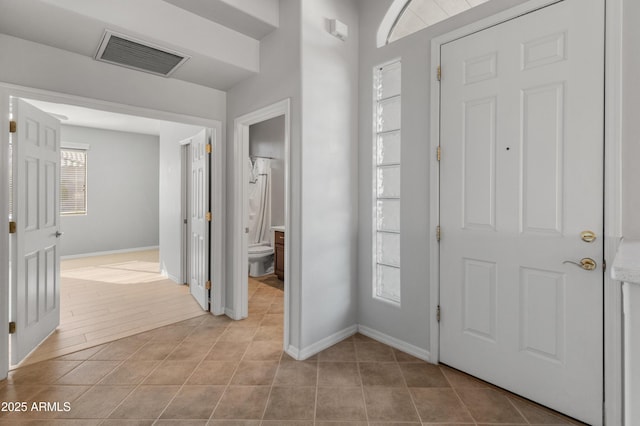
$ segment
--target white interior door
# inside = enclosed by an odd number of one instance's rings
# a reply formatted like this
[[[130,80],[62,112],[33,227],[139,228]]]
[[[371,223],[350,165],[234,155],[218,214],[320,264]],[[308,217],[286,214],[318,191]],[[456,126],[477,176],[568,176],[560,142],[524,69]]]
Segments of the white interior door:
[[[18,131],[13,135],[14,151],[14,219],[17,229],[14,240],[15,246],[13,261],[15,273],[12,280],[12,304],[11,315],[16,324],[16,331],[11,336],[11,363],[15,365],[23,359],[59,325],[60,319],[59,226],[60,133],[58,120],[20,99],[14,99],[12,107]]]
[[[190,241],[189,248],[189,287],[192,295],[205,311],[209,311],[210,265],[210,225],[211,217],[209,188],[210,184],[210,153],[208,147],[207,130],[203,130],[191,139],[189,150],[190,161],[189,198],[189,236]]]
[[[441,361],[593,425],[602,423],[603,382],[603,162],[604,0],[567,0],[441,46],[441,230]],[[597,264],[593,271],[581,268],[580,260],[590,258]],[[597,239],[589,243],[580,236],[583,231],[593,231]]]

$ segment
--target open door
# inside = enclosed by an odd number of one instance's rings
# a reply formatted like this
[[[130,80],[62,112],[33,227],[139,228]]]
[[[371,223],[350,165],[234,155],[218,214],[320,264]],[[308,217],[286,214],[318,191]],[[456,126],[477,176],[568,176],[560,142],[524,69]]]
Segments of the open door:
[[[11,336],[11,363],[15,365],[21,361],[52,332],[56,329],[60,321],[60,281],[58,244],[60,235],[59,224],[60,126],[58,120],[20,99],[13,99],[12,109],[17,126],[12,141],[14,145],[13,169],[14,191],[13,196],[15,201],[13,221],[17,230],[12,240],[13,267],[11,301],[11,321],[15,323],[15,331]]]
[[[190,291],[192,295],[205,311],[209,311],[209,295],[211,286],[210,275],[210,225],[211,221],[210,196],[210,156],[211,146],[208,142],[207,131],[203,130],[192,138],[188,146],[190,171],[188,184],[189,192],[188,196],[189,240],[189,281]]]

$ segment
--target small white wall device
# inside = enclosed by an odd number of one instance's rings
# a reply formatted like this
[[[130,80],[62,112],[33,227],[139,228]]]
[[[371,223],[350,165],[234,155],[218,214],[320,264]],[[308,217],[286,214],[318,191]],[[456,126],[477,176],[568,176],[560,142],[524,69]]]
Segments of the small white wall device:
[[[336,19],[329,20],[330,33],[334,36],[343,41],[348,38],[348,26],[344,23]]]

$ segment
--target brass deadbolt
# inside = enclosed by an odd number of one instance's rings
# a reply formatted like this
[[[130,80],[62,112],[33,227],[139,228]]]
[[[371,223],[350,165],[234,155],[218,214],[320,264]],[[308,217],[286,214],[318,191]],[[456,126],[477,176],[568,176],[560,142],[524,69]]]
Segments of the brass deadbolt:
[[[580,235],[582,240],[585,242],[589,243],[593,242],[596,238],[596,234],[594,232],[590,231],[583,231]]]

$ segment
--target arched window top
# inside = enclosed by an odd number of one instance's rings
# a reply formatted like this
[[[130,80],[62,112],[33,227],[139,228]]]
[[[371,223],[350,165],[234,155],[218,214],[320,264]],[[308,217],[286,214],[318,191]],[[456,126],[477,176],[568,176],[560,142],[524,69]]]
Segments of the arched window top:
[[[386,44],[397,40],[455,15],[463,12],[488,1],[489,0],[395,0],[390,7],[381,24],[377,36],[377,46],[380,47]]]

